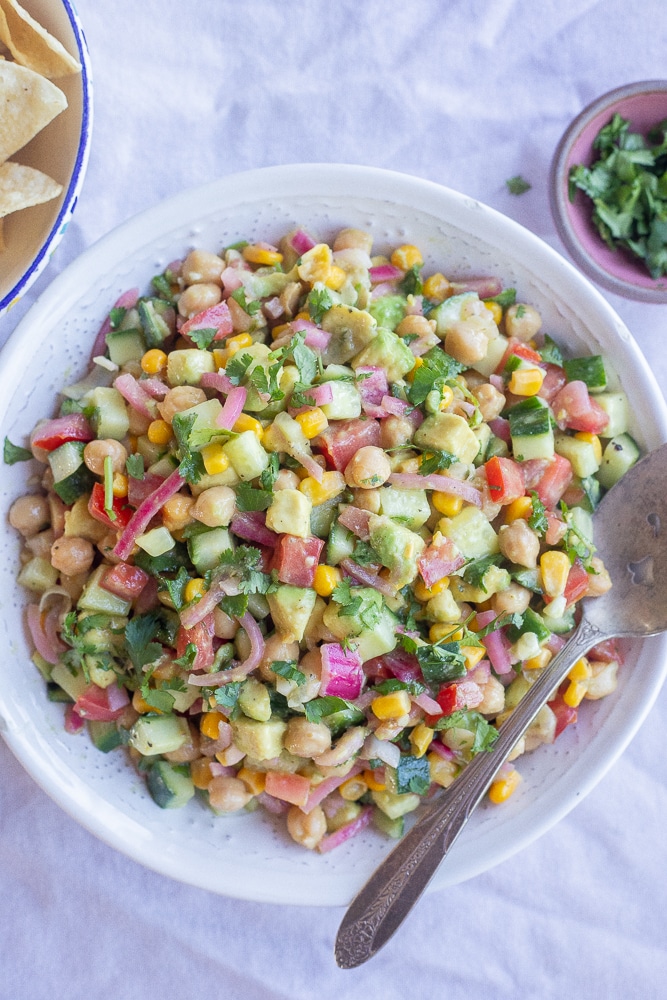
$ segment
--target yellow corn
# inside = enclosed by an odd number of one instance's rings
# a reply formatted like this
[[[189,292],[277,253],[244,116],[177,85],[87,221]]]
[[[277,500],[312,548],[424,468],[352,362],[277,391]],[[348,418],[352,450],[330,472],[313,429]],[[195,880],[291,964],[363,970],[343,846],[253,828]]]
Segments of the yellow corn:
[[[193,498],[178,494],[168,500],[164,505],[162,509],[162,517],[163,525],[171,532],[182,530],[187,525],[193,522],[194,518],[192,517],[191,512],[195,502]]]
[[[260,421],[246,413],[242,413],[235,422],[232,429],[237,433],[241,433],[250,430],[255,434],[260,442],[263,440],[264,429]]]
[[[502,317],[502,308],[498,303],[491,300],[487,300],[483,302],[488,311],[489,310],[494,320],[497,325],[501,323]]]
[[[328,427],[328,420],[322,409],[318,407],[315,407],[306,411],[297,414],[295,418],[299,424],[306,438],[311,441],[314,438]]]
[[[585,441],[593,445],[594,456],[597,462],[601,464],[602,456],[602,448],[600,438],[595,434],[588,432],[578,432],[573,436],[579,440]]]
[[[429,766],[430,778],[432,782],[442,787],[449,787],[453,782],[459,771],[458,765],[453,761],[442,757],[437,753],[433,751],[427,755]]]
[[[587,684],[583,681],[571,681],[568,685],[563,695],[563,700],[569,707],[574,708],[578,707],[581,703],[585,696],[587,691]]]
[[[421,722],[414,727],[410,733],[409,740],[416,757],[423,757],[434,737],[434,731]]]
[[[409,713],[411,706],[410,696],[406,690],[399,690],[385,695],[381,695],[375,698],[371,703],[371,708],[375,716],[380,720],[397,719]]]
[[[363,796],[368,790],[368,786],[362,776],[357,775],[347,779],[341,786],[340,785],[338,790],[342,798],[346,801],[354,802]]]
[[[217,371],[218,370],[224,367],[228,359],[228,355],[226,350],[221,348],[214,348],[212,352],[215,366]]]
[[[547,648],[543,647],[536,655],[524,661],[524,668],[528,670],[539,670],[544,668],[550,661],[553,655]]]
[[[445,385],[441,391],[441,399],[438,405],[439,410],[443,411],[449,408],[452,404],[454,400],[454,394],[452,390],[449,386]]]
[[[574,682],[578,682],[586,680],[592,677],[593,673],[591,665],[589,661],[586,657],[581,657],[573,666],[567,675],[570,681]]]
[[[314,578],[314,587],[316,594],[322,597],[330,597],[341,579],[341,572],[335,567],[324,564],[321,564],[316,567]]]
[[[226,352],[225,350],[226,360],[228,360],[242,349],[251,346],[253,342],[250,333],[244,332],[229,338],[226,341]]]
[[[153,444],[160,445],[164,445],[168,444],[172,436],[172,430],[170,424],[161,419],[150,422],[146,433],[149,441]]]
[[[246,767],[242,767],[237,773],[236,777],[244,782],[252,794],[256,795],[260,794],[265,790],[266,776],[265,772],[254,771]]]
[[[167,354],[160,349],[155,348],[149,350],[142,356],[140,364],[143,372],[149,375],[155,375],[165,370],[167,366]]]
[[[326,244],[317,244],[303,254],[297,267],[297,272],[300,279],[307,282],[312,286],[318,282],[326,283],[332,267],[332,253],[330,247]]]
[[[460,641],[463,637],[463,630],[449,623],[436,623],[429,628],[429,639],[431,643],[436,643],[446,638],[453,642]]]
[[[486,654],[486,649],[482,646],[470,646],[462,645],[459,647],[461,653],[464,657],[467,669],[471,670],[483,659]]]
[[[114,497],[122,498],[127,496],[128,490],[128,477],[122,473],[114,473],[112,481],[112,489]]]
[[[447,278],[441,272],[436,272],[424,281],[423,288],[423,293],[429,300],[438,302],[442,301],[449,296],[451,287]]]
[[[206,758],[202,757],[195,760],[190,764],[190,772],[191,778],[195,787],[201,790],[207,789],[213,777],[211,770],[211,762]]]
[[[488,795],[491,801],[495,804],[500,804],[506,801],[514,792],[522,780],[521,775],[514,768],[507,776],[497,779],[491,784]]]
[[[189,580],[184,589],[184,600],[188,603],[202,596],[206,591],[206,586],[205,581],[201,578],[194,578]]]
[[[221,713],[217,711],[209,712],[202,715],[200,723],[200,732],[205,736],[213,740],[218,740],[219,736],[219,723],[227,721],[225,716]]]
[[[423,265],[423,258],[421,252],[416,246],[407,244],[399,247],[394,250],[390,258],[393,265],[404,270],[408,270],[413,267]]]
[[[459,496],[439,491],[434,491],[431,496],[432,503],[436,510],[445,516],[450,517],[455,517],[462,510],[464,503],[463,499]]]
[[[283,255],[278,251],[256,244],[250,244],[243,248],[242,253],[243,258],[248,262],[264,266],[274,266],[283,261]]]
[[[508,524],[513,522],[518,519],[523,519],[527,520],[532,514],[532,498],[525,496],[516,499],[506,506],[504,516],[504,521]]]
[[[419,580],[415,583],[413,590],[416,598],[423,603],[425,603],[435,596],[445,591],[449,586],[449,577],[444,577],[434,583],[431,587],[427,587],[423,581]]]
[[[337,291],[344,285],[347,278],[346,272],[340,266],[333,264],[325,281],[327,287]]]
[[[291,332],[291,327],[289,323],[282,323],[272,328],[271,335],[274,340],[279,338],[284,334]]]
[[[161,714],[159,709],[154,708],[148,704],[142,695],[140,689],[134,691],[132,699],[132,707],[140,714],[145,714],[154,712]]]
[[[414,376],[418,368],[424,364],[422,357],[416,357],[414,363],[413,367],[405,376],[406,380],[411,383],[414,379]]]
[[[519,368],[512,372],[509,383],[508,388],[511,393],[525,397],[534,396],[538,393],[544,380],[544,371],[537,367],[533,368]]]
[[[386,783],[377,780],[372,770],[364,770],[361,776],[366,784],[367,788],[372,791],[382,791],[386,789]]]
[[[225,472],[229,468],[230,462],[220,443],[213,443],[206,446],[202,449],[201,454],[205,469],[208,475],[216,475]]]
[[[344,491],[346,487],[344,476],[341,472],[333,471],[328,471],[323,473],[321,482],[307,475],[301,480],[298,488],[311,502],[313,506],[318,506],[327,501],[332,499]]]
[[[540,558],[540,569],[544,591],[549,596],[553,598],[563,595],[570,570],[570,561],[565,552],[554,550],[550,550],[543,553]]]

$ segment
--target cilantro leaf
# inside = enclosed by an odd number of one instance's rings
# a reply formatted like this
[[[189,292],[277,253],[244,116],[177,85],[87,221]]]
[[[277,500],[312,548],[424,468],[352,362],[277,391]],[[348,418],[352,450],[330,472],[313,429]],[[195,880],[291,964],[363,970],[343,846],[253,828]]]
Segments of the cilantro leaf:
[[[188,334],[189,338],[195,343],[198,348],[204,350],[208,349],[215,338],[217,331],[216,327],[210,328],[205,328],[204,327],[191,329]]]
[[[544,505],[540,500],[536,492],[531,491],[532,511],[527,521],[529,527],[535,531],[539,535],[545,535],[548,529],[549,523],[546,514],[546,509]]]
[[[408,401],[414,405],[421,405],[426,399],[430,392],[435,390],[441,392],[448,381],[452,381],[465,367],[449,355],[440,347],[435,347],[422,356],[422,365],[416,370],[413,381],[407,391]]]
[[[262,472],[259,477],[260,484],[263,490],[272,491],[279,474],[280,466],[279,455],[272,452],[269,456],[269,465]]]
[[[171,578],[163,576],[159,576],[159,585],[167,591],[175,609],[180,612],[187,602],[185,600],[185,588],[190,580],[190,576],[184,566],[180,566],[176,578]]]
[[[191,668],[196,658],[198,650],[195,643],[187,643],[183,655],[172,662],[177,665],[185,669]]]
[[[448,716],[444,716],[437,720],[435,727],[436,731],[441,731],[453,728],[459,728],[468,730],[473,734],[474,738],[470,751],[473,756],[480,752],[490,750],[498,737],[498,730],[479,713],[473,710],[457,710]]]
[[[214,696],[216,703],[224,710],[226,714],[231,715],[236,708],[243,683],[238,681],[228,683],[219,687],[215,691]]]
[[[406,690],[412,695],[419,695],[425,691],[425,686],[417,681],[409,681],[405,682],[395,678],[389,678],[373,686],[374,690],[381,694],[386,694],[401,690]]]
[[[246,612],[248,608],[248,598],[247,594],[240,594],[231,596],[227,595],[222,597],[220,602],[220,606],[224,612],[233,618],[241,618]]]
[[[230,297],[249,315],[252,316],[256,315],[261,309],[261,302],[258,300],[247,300],[245,289],[242,285],[232,293]]]
[[[424,679],[428,685],[435,686],[455,679],[464,676],[467,671],[465,658],[460,650],[460,642],[451,643],[417,646],[415,653],[420,665]]]
[[[299,381],[305,386],[311,386],[318,373],[318,355],[305,344],[306,331],[298,331],[283,350],[283,359],[292,358],[297,368],[299,375]]]
[[[423,454],[418,470],[419,474],[426,476],[449,468],[458,461],[457,457],[448,451],[443,450],[429,451]]]
[[[144,459],[142,454],[137,453],[129,454],[126,460],[126,469],[128,476],[139,480],[143,480],[145,473]]]
[[[152,611],[141,615],[135,615],[128,623],[125,629],[125,643],[128,655],[135,669],[139,672],[146,665],[153,663],[162,655],[163,651],[161,644],[153,641],[159,630],[161,623],[159,615]]]
[[[275,673],[280,676],[295,683],[299,686],[303,685],[306,681],[306,676],[302,671],[297,668],[297,662],[294,660],[290,661],[274,661],[271,665],[270,669]]]
[[[421,295],[423,290],[423,284],[421,274],[423,265],[416,264],[408,269],[399,283],[399,287],[404,295]]]
[[[256,511],[264,511],[271,505],[273,498],[272,493],[264,489],[258,489],[251,486],[246,482],[241,482],[236,489],[236,505],[239,511],[243,512]]]
[[[562,367],[563,361],[563,357],[559,347],[549,335],[545,333],[543,346],[538,351],[543,362],[555,364]]]
[[[314,723],[324,722],[334,729],[345,727],[363,722],[365,717],[362,711],[351,703],[337,696],[326,695],[309,701],[304,704],[305,715],[307,720]]]
[[[358,565],[362,566],[377,565],[379,562],[377,554],[369,543],[361,541],[357,541],[354,548],[351,558]]]
[[[473,560],[467,564],[463,572],[463,578],[470,586],[479,588],[486,593],[486,587],[484,583],[484,578],[490,567],[499,563],[502,557],[499,555],[491,555]]]
[[[517,196],[522,194],[531,189],[532,185],[520,175],[516,175],[505,181],[505,183],[510,194]]]
[[[515,304],[516,300],[516,288],[508,288],[503,290],[497,295],[484,300],[486,302],[493,302],[499,305],[503,310]]]
[[[227,363],[225,369],[225,374],[235,386],[240,385],[248,370],[255,360],[252,356],[246,353],[237,352]]]
[[[307,297],[307,306],[310,317],[314,323],[320,324],[325,313],[334,305],[334,301],[327,287],[317,282]]]
[[[396,768],[396,793],[403,794],[411,792],[422,795],[427,792],[431,784],[429,763],[425,756],[419,757],[407,754],[402,754]]]
[[[10,465],[29,460],[33,458],[32,452],[28,449],[15,445],[10,441],[8,437],[4,437],[3,458],[5,464]]]

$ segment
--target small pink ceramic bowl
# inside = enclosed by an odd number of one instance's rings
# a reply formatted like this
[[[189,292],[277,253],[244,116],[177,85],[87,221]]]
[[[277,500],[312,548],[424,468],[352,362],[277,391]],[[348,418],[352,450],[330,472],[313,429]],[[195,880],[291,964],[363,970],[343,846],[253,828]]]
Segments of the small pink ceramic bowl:
[[[667,303],[667,277],[652,279],[641,261],[623,250],[613,251],[602,240],[591,219],[591,202],[581,191],[577,191],[573,202],[569,200],[568,180],[571,167],[581,163],[588,167],[596,157],[593,142],[600,129],[617,113],[629,121],[631,130],[644,133],[667,117],[667,80],[639,82],[621,87],[604,94],[589,105],[574,119],[559,142],[552,162],[550,182],[551,208],[559,235],[577,266],[591,279],[605,289],[627,298],[652,303]]]

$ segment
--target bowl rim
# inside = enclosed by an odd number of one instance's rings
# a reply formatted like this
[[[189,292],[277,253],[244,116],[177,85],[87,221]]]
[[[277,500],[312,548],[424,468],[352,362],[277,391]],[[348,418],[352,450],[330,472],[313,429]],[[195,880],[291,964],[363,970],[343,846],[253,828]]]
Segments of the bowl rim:
[[[558,234],[574,262],[587,276],[606,290],[621,296],[646,303],[663,304],[667,301],[667,278],[661,279],[662,286],[640,286],[613,275],[582,247],[570,220],[567,192],[567,170],[570,151],[580,132],[597,117],[621,101],[634,97],[656,93],[667,93],[667,80],[653,79],[622,85],[601,95],[584,107],[568,126],[558,142],[551,164],[549,182],[549,197],[552,215]]]
[[[71,26],[76,41],[78,58],[81,64],[82,106],[81,129],[72,173],[59,212],[35,257],[25,271],[10,290],[0,300],[0,315],[11,307],[39,276],[48,262],[49,257],[66,228],[75,207],[86,172],[90,151],[90,141],[93,117],[93,97],[92,72],[89,51],[80,19],[70,0],[61,0]]]

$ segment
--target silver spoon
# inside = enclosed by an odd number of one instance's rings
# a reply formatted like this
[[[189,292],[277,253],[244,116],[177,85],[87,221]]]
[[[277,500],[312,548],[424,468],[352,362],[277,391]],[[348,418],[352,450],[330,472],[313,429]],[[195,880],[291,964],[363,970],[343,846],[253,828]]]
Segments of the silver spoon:
[[[499,730],[498,738],[490,751],[474,757],[454,784],[430,805],[354,898],[341,924],[336,941],[335,956],[340,968],[353,968],[367,961],[390,939],[420,897],[509,753],[578,659],[598,643],[612,637],[644,637],[667,630],[667,443],[640,460],[605,496],[595,514],[596,548],[612,578],[612,589],[601,597],[583,600],[581,621],[562,650],[555,656]]]

